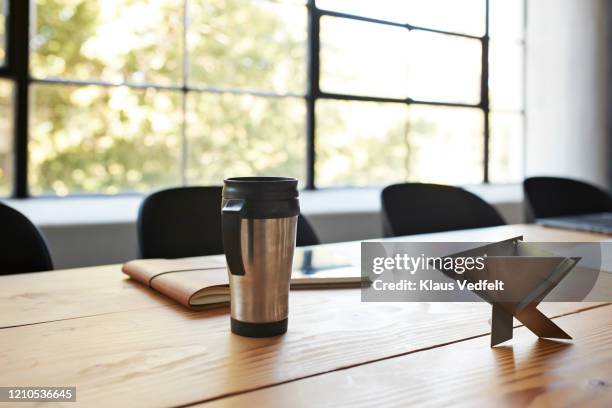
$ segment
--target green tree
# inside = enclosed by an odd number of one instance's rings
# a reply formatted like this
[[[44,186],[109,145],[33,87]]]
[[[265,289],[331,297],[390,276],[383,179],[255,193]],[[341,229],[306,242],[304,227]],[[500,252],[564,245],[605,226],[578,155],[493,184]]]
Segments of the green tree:
[[[50,84],[34,84],[30,139],[30,186],[34,193],[70,194],[75,192],[114,193],[121,191],[146,191],[187,181],[191,184],[221,184],[224,176],[283,175],[303,179],[305,171],[305,107],[304,98],[243,95],[230,91],[238,89],[283,94],[304,92],[306,61],[306,7],[264,0],[187,0],[187,8],[182,0],[36,0],[31,70],[34,77],[140,84],[140,88]],[[421,116],[384,113],[405,106],[374,108],[374,104],[354,102],[348,110],[339,102],[318,101],[328,107],[317,111],[317,168],[321,185],[378,185],[421,177],[431,168],[441,167],[441,163],[421,159],[421,147],[442,130],[439,126],[448,117],[425,114]],[[460,118],[440,140],[458,136],[464,124]],[[179,89],[153,89],[145,84],[179,87],[185,84],[196,89],[185,94]],[[366,114],[374,126],[355,129],[354,123],[361,123]],[[335,68],[346,72],[339,76],[350,76],[351,66]],[[185,19],[189,30],[183,33]]]
[[[34,86],[34,103],[30,150],[32,188],[35,193],[114,192],[125,190],[145,191],[181,182],[181,163],[184,159],[189,183],[218,184],[229,175],[281,174],[302,177],[304,170],[304,101],[298,98],[268,98],[245,95],[189,92],[185,100],[181,91],[45,84]],[[153,83],[164,85],[181,84],[183,79],[182,21],[183,5],[181,0],[145,1],[141,0],[97,1],[71,0],[36,0],[36,34],[33,38],[32,73],[37,77],[57,77],[84,80]],[[203,87],[238,87],[281,92],[290,91],[302,92],[304,84],[304,59],[305,11],[303,7],[289,6],[289,21],[285,20],[279,4],[239,0],[189,1],[188,14],[189,85]],[[187,109],[185,118],[181,113],[183,102]],[[184,125],[187,139],[181,138]]]
[[[11,101],[12,87],[9,81],[0,81],[0,196],[5,196],[9,194],[9,189],[11,178],[11,166],[12,162],[11,158],[12,152],[11,146],[12,132],[11,120],[12,114]],[[5,18],[3,12],[6,6],[5,0],[0,0],[0,66],[5,65],[5,31],[6,27]]]

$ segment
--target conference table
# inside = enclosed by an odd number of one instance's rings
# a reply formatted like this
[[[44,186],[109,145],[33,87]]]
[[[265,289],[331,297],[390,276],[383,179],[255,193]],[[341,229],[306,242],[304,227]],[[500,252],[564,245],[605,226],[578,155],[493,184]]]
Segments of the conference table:
[[[194,312],[129,279],[120,270],[121,265],[0,276],[0,386],[76,386],[76,402],[49,403],[48,406],[154,407],[194,407],[399,406],[612,406],[612,303],[544,303],[538,308],[574,337],[570,342],[539,339],[523,327],[515,328],[513,339],[492,349],[489,344],[491,306],[485,303],[362,303],[359,288],[296,290],[290,294],[289,331],[283,336],[260,339],[241,337],[230,333],[228,306]],[[535,225],[513,225],[412,236],[400,240],[424,242],[492,242],[523,235],[526,241],[599,241],[609,239],[604,235],[547,228]],[[326,244],[327,248],[360,260],[360,242]]]

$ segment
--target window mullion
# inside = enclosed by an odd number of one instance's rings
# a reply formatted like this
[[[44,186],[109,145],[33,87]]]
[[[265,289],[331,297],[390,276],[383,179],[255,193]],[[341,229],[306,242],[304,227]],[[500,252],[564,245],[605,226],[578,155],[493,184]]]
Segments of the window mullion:
[[[29,99],[28,83],[29,79],[29,27],[30,1],[13,0],[9,2],[8,30],[8,67],[15,81],[14,96],[15,107],[14,112],[14,167],[13,198],[25,198],[29,196],[28,187],[28,121]]]
[[[315,169],[316,151],[315,147],[316,135],[316,120],[315,107],[317,98],[320,96],[319,79],[320,71],[320,15],[315,4],[315,0],[308,0],[308,38],[307,61],[307,88],[306,101],[307,105],[306,132],[306,164],[307,168],[306,175],[306,189],[315,189],[316,185],[315,181],[316,175]]]

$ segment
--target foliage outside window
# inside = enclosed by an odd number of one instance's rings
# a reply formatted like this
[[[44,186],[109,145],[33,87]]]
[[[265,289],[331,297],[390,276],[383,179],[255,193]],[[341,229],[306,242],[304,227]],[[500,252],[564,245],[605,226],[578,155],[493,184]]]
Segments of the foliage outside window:
[[[31,14],[28,123],[28,186],[32,195],[144,191],[182,184],[221,184],[224,177],[242,175],[281,175],[297,177],[304,187],[310,168],[315,170],[311,186],[323,187],[379,185],[410,180],[458,184],[482,182],[485,167],[491,181],[516,181],[521,177],[522,115],[522,1],[489,0],[490,38],[488,96],[491,113],[483,106],[481,85],[483,46],[482,37],[486,35],[487,0],[342,1],[258,0],[35,0]],[[308,21],[315,15],[318,22],[320,92],[315,95],[314,128],[308,133],[308,90],[311,85]],[[0,123],[0,195],[9,195],[13,176],[12,122]],[[12,82],[0,80],[0,114],[10,119]],[[4,21],[0,18],[0,64],[3,60]],[[409,30],[396,24],[408,21],[417,28]],[[314,155],[307,155],[309,141],[314,143]],[[488,113],[489,129],[485,131],[485,117]]]

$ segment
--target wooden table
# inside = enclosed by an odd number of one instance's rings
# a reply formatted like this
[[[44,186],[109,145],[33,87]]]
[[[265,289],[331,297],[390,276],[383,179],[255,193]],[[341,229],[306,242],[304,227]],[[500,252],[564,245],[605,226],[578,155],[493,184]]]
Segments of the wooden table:
[[[285,336],[265,339],[243,338],[230,333],[228,308],[192,312],[124,277],[119,265],[107,266],[0,277],[0,386],[77,386],[77,403],[63,403],[67,406],[139,407],[214,406],[379,406],[612,406],[612,304],[545,303],[540,308],[575,338],[568,342],[539,340],[524,328],[516,329],[514,340],[492,349],[488,344],[490,308],[486,303],[361,303],[359,289],[294,291],[291,295],[289,331]],[[601,235],[549,229],[529,224],[408,237],[414,241],[495,241],[523,234],[528,241],[590,241],[607,239]],[[338,251],[359,258],[359,243],[331,244]]]

